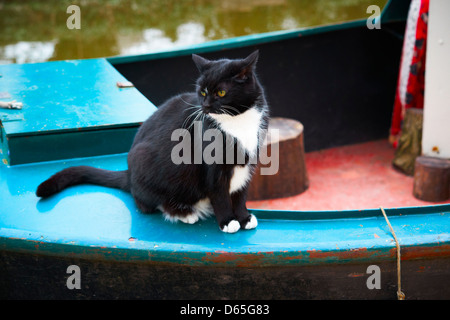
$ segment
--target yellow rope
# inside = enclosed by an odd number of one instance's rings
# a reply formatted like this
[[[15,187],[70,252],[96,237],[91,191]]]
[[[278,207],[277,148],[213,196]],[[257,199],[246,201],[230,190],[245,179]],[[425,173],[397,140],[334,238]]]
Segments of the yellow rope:
[[[380,208],[388,225],[396,243],[397,253],[397,271],[398,285],[397,296],[398,300],[403,300],[405,299],[405,295],[401,290],[401,260],[400,245],[393,229],[385,212],[383,208],[381,206]]]

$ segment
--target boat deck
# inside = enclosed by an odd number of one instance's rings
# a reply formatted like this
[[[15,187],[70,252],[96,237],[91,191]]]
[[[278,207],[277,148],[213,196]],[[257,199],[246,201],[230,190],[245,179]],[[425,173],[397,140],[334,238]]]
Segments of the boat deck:
[[[162,214],[144,214],[139,211],[129,193],[119,190],[90,185],[74,186],[46,199],[40,199],[35,194],[36,187],[54,173],[70,166],[86,165],[115,171],[127,169],[127,153],[132,137],[138,126],[156,107],[135,88],[121,90],[115,83],[126,79],[100,58],[89,61],[76,62],[80,70],[98,80],[86,86],[77,73],[71,72],[74,62],[69,61],[30,66],[18,65],[19,71],[2,69],[2,81],[6,84],[11,98],[23,101],[23,110],[5,110],[2,119],[2,139],[1,152],[3,160],[0,166],[0,251],[115,261],[198,266],[245,267],[307,265],[340,262],[371,262],[395,259],[393,238],[380,211],[363,209],[384,206],[404,249],[403,259],[415,259],[419,249],[422,256],[448,256],[450,239],[450,205],[435,206],[415,200],[411,194],[412,179],[394,171],[390,164],[394,152],[384,140],[310,153],[306,157],[311,188],[297,197],[248,204],[258,219],[258,228],[251,230],[242,230],[235,234],[227,234],[220,231],[214,217],[191,225],[173,224],[164,220]],[[36,70],[44,71],[54,66],[54,80],[48,83],[35,75]],[[39,95],[50,90],[61,93],[61,99],[44,99]],[[72,85],[83,92],[84,98],[77,102],[72,99]],[[16,73],[34,82],[18,81],[8,82]],[[144,103],[137,109],[125,103],[128,99]],[[42,120],[42,126],[30,128],[35,117]],[[71,106],[72,113],[62,112],[61,106]],[[120,144],[120,150],[111,147]],[[409,202],[399,200],[409,198]]]
[[[397,174],[399,179],[411,183],[412,179],[396,173],[382,174],[390,171],[388,150],[383,153],[376,151],[386,143],[381,141],[366,144],[312,153],[308,155],[310,189],[300,196],[287,199],[262,202],[260,206],[278,206],[284,210],[251,210],[259,219],[258,229],[239,232],[231,235],[221,232],[213,218],[190,225],[169,223],[159,214],[142,214],[136,207],[130,194],[119,190],[89,185],[80,185],[69,188],[48,199],[38,199],[34,193],[37,185],[51,174],[69,166],[86,165],[112,170],[122,170],[126,168],[126,154],[122,154],[8,166],[0,165],[0,250],[15,250],[55,255],[77,254],[83,257],[100,257],[104,259],[163,262],[172,262],[176,264],[230,266],[242,263],[246,265],[311,264],[324,262],[335,259],[349,260],[348,251],[364,249],[364,253],[355,258],[364,261],[371,259],[392,259],[396,256],[392,250],[395,246],[380,210],[361,210],[356,200],[366,197],[372,199],[374,207],[383,204],[404,247],[425,245],[434,255],[436,250],[429,244],[438,242],[442,244],[448,241],[448,231],[449,205],[396,209],[389,209],[389,203],[381,202],[387,190],[405,188],[404,194],[408,194],[408,183],[388,187],[389,176]],[[318,209],[334,208],[328,211],[291,210],[315,201]],[[332,254],[315,257],[298,253],[318,250]],[[344,208],[345,200],[357,210],[338,210]],[[354,187],[346,189],[342,184],[345,180]],[[447,246],[440,246],[438,253],[447,250]],[[337,249],[342,256],[337,257],[333,252]],[[255,253],[262,253],[261,257],[253,259]],[[336,179],[327,183],[327,176]],[[372,172],[371,178],[363,172]],[[427,215],[425,224],[423,214]]]
[[[306,165],[310,182],[309,189],[297,196],[279,199],[260,201],[249,201],[247,207],[257,209],[292,210],[342,210],[367,209],[383,207],[387,208],[420,206],[437,204],[450,203],[450,200],[443,202],[425,202],[414,197],[412,193],[413,187],[413,177],[404,175],[393,168],[391,163],[395,152],[386,139],[306,153]]]

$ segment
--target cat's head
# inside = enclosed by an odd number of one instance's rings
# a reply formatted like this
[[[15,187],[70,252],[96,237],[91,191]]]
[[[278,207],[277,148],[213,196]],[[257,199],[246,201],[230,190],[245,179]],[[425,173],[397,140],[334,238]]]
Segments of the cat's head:
[[[255,67],[260,53],[257,50],[244,59],[228,60],[230,59],[213,60],[209,60],[194,54],[192,56],[194,62],[201,73],[196,84],[199,101],[204,113],[237,115],[244,112],[254,105],[257,99],[261,96],[262,90],[256,77],[255,72]]]

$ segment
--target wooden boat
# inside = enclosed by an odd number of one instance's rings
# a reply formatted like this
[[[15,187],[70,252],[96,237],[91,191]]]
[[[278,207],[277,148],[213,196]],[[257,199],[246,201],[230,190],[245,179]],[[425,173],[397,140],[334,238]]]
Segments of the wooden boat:
[[[261,54],[258,71],[267,92],[273,115],[299,119],[305,126],[305,147],[308,152],[387,138],[409,0],[388,2],[381,18],[382,30],[368,30],[365,20],[309,29],[268,33],[211,42],[191,47],[146,55],[22,65],[0,66],[0,87],[14,99],[23,102],[22,110],[0,110],[2,119],[2,164],[0,168],[0,297],[8,299],[103,299],[132,298],[155,299],[395,299],[398,288],[397,247],[381,209],[369,208],[310,210],[273,210],[252,209],[259,221],[258,229],[228,234],[219,231],[213,218],[190,225],[167,223],[160,214],[142,214],[136,207],[131,196],[123,191],[88,185],[73,187],[42,201],[35,194],[36,185],[56,171],[72,165],[90,165],[112,170],[126,169],[126,153],[138,127],[165,99],[180,91],[189,90],[196,73],[190,54],[197,53],[209,58],[242,57],[258,47]],[[407,299],[450,299],[450,203],[407,207],[390,207],[385,210],[401,247],[401,282]],[[116,82],[132,81],[136,88],[117,88]],[[321,202],[327,203],[326,193]]]

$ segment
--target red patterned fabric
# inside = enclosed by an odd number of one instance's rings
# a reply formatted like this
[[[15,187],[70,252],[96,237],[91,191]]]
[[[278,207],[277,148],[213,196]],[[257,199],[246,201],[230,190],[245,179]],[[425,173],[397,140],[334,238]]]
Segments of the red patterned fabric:
[[[402,122],[406,109],[411,108],[423,108],[424,94],[424,79],[426,55],[427,26],[428,18],[429,0],[412,0],[409,11],[403,46],[402,56],[401,61],[393,113],[390,132],[391,138],[400,135]]]

